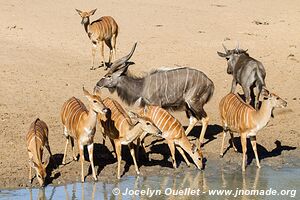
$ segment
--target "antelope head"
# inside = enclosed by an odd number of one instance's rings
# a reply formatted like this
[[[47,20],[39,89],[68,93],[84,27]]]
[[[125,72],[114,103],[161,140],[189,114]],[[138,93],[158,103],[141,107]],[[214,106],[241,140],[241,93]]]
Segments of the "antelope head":
[[[146,117],[143,117],[131,111],[129,111],[128,114],[130,118],[134,125],[135,124],[140,123],[142,128],[144,132],[154,135],[160,135],[162,134],[160,130],[160,129],[157,128],[151,120]]]
[[[118,85],[120,80],[122,76],[126,75],[127,70],[130,64],[128,62],[135,50],[137,43],[135,43],[130,53],[126,56],[113,62],[109,70],[106,75],[97,82],[97,87],[101,87],[99,88],[105,87],[111,89],[113,89]]]
[[[287,106],[287,102],[285,101],[277,95],[273,93],[271,93],[265,88],[263,88],[261,94],[263,97],[263,101],[269,101],[272,107],[279,108],[283,108]]]
[[[192,150],[191,148],[192,154],[189,156],[191,156],[198,169],[203,169],[203,154],[201,149],[197,147],[200,147],[199,141],[197,140],[196,144],[192,144]]]
[[[94,94],[93,95],[91,94],[83,87],[83,92],[86,98],[88,99],[90,107],[97,113],[106,114],[108,110],[104,104],[101,98],[100,97],[100,91],[98,90],[94,90]]]
[[[216,53],[221,57],[224,57],[227,61],[228,66],[227,69],[227,73],[229,74],[233,74],[234,68],[237,62],[237,61],[242,54],[249,56],[248,52],[247,54],[248,49],[246,50],[241,49],[237,46],[235,49],[229,50],[226,48],[224,44],[222,44],[222,45],[224,49],[225,53],[219,52]]]
[[[79,9],[75,9],[79,15],[80,15],[82,19],[81,24],[89,24],[89,17],[93,15],[95,13],[97,9],[92,10],[88,12],[77,10]]]
[[[39,183],[42,188],[45,184],[45,179],[47,175],[46,170],[46,168],[49,162],[49,158],[44,159],[47,161],[40,163],[42,164],[39,164],[35,162],[34,162],[31,158],[29,162],[32,168],[34,168],[36,172],[36,176]]]

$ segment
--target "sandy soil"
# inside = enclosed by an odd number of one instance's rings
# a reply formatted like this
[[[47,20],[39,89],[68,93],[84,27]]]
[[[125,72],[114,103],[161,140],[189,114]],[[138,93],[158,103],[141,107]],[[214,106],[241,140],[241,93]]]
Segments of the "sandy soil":
[[[193,67],[206,73],[213,81],[216,87],[213,98],[205,107],[210,117],[210,125],[207,132],[204,152],[207,159],[206,167],[210,167],[210,161],[236,169],[240,167],[242,154],[229,149],[222,160],[218,158],[221,141],[221,131],[219,115],[217,110],[220,99],[230,90],[231,76],[226,75],[226,62],[215,53],[222,50],[222,42],[233,49],[238,40],[241,48],[248,49],[251,56],[263,62],[267,72],[266,82],[270,89],[288,101],[288,107],[274,112],[275,117],[258,135],[259,152],[262,166],[268,165],[276,167],[287,166],[299,166],[299,153],[300,135],[299,130],[300,78],[300,42],[299,38],[300,26],[300,2],[295,0],[284,3],[278,0],[255,1],[175,1],[167,0],[139,1],[135,0],[119,1],[81,1],[77,0],[53,1],[41,1],[37,0],[23,1],[0,1],[0,71],[0,118],[0,188],[15,188],[29,186],[27,179],[28,168],[25,135],[31,123],[37,116],[46,121],[50,129],[50,146],[57,162],[61,162],[65,140],[59,116],[62,103],[73,95],[85,101],[81,88],[83,84],[90,90],[105,73],[103,68],[90,72],[91,44],[80,22],[80,18],[73,8],[85,10],[98,8],[92,21],[104,15],[112,15],[120,26],[120,32],[117,41],[117,58],[125,55],[131,48],[134,42],[138,40],[138,47],[132,59],[136,64],[130,67],[133,73],[147,72],[158,67],[180,65]],[[147,147],[151,161],[141,160],[141,175],[162,174],[172,175],[185,170],[195,170],[194,166],[188,169],[184,162],[178,161],[180,165],[178,169],[172,169],[167,146],[162,142],[150,137],[145,144],[154,144]],[[95,152],[96,168],[100,180],[116,178],[116,161],[111,153],[111,146],[106,147],[102,145],[102,135],[98,133],[95,138],[96,148]],[[48,182],[54,184],[77,181],[80,179],[80,162],[71,162],[57,169],[47,168],[51,173]],[[125,175],[136,175],[127,149],[125,147],[122,166],[126,168]],[[183,112],[175,114],[185,126],[189,123]],[[199,135],[200,124],[191,135]],[[89,162],[85,162],[85,172],[88,172]],[[106,89],[103,96],[111,96]],[[93,178],[89,175],[86,180],[90,182]],[[35,178],[32,186],[38,186]],[[99,64],[99,53],[97,53],[97,61]]]

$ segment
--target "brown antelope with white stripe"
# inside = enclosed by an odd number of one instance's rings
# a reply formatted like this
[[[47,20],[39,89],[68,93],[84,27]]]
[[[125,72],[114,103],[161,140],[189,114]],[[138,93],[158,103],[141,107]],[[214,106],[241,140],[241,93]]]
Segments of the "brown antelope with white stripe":
[[[259,158],[258,157],[256,145],[256,136],[257,132],[267,125],[271,117],[272,111],[275,107],[280,107],[282,108],[287,106],[287,102],[282,99],[274,93],[268,93],[270,92],[263,87],[262,93],[263,99],[262,103],[261,108],[257,111],[249,105],[244,102],[241,98],[234,94],[230,93],[223,98],[220,102],[219,107],[222,123],[224,131],[220,156],[223,156],[224,143],[227,132],[230,132],[232,144],[235,151],[237,151],[234,145],[233,140],[233,132],[236,132],[240,134],[243,155],[242,164],[242,170],[245,171],[246,163],[247,137],[250,137],[251,144],[254,152],[256,161],[256,165],[260,168]]]
[[[105,114],[107,110],[102,101],[99,94],[92,95],[87,91],[83,88],[84,95],[88,99],[89,103],[89,109],[87,109],[83,103],[78,99],[74,97],[71,98],[67,101],[64,104],[61,111],[61,119],[64,126],[64,134],[67,140],[66,142],[62,164],[65,164],[65,162],[69,140],[71,141],[72,150],[73,154],[73,159],[77,161],[77,157],[74,152],[74,138],[77,142],[80,155],[81,167],[81,181],[84,182],[84,174],[83,169],[84,155],[83,153],[84,145],[87,145],[88,149],[89,159],[91,163],[93,178],[97,181],[93,160],[93,140],[96,130],[97,117],[98,113]]]
[[[184,129],[180,122],[169,113],[169,112],[158,106],[145,106],[145,108],[142,108],[139,113],[140,115],[148,118],[159,128],[162,133],[161,137],[166,140],[170,150],[172,158],[174,168],[177,168],[175,154],[175,147],[183,157],[188,166],[190,166],[190,162],[185,155],[184,151],[186,151],[193,160],[198,169],[202,169],[202,163],[203,155],[201,149],[197,149],[198,145],[191,144],[187,137]],[[140,138],[143,148],[143,140],[147,133],[144,133]]]
[[[95,55],[96,49],[99,43],[101,43],[101,54],[103,65],[105,68],[104,49],[104,43],[109,47],[110,51],[108,65],[109,66],[113,56],[113,60],[115,59],[116,55],[116,40],[118,33],[118,26],[115,20],[110,16],[104,16],[96,20],[91,23],[89,17],[93,15],[97,9],[92,10],[88,12],[81,11],[77,9],[76,10],[81,17],[82,19],[81,24],[83,24],[85,30],[88,35],[88,36],[92,43],[92,65],[91,70],[95,69],[94,66]]]
[[[49,144],[48,139],[48,128],[45,122],[37,118],[30,126],[29,130],[26,136],[27,148],[28,153],[29,157],[29,181],[31,184],[32,178],[32,169],[30,168],[34,168],[36,172],[36,176],[40,186],[44,186],[45,182],[45,179],[47,175],[46,170],[46,168],[49,162],[49,158],[45,159],[44,163],[42,162],[43,158],[43,151],[45,146],[52,158],[52,155]]]
[[[141,136],[143,132],[147,132],[152,134],[157,135],[161,134],[160,130],[148,119],[140,116],[135,113],[131,112],[127,114],[125,110],[121,106],[118,102],[110,98],[106,98],[103,102],[106,107],[111,111],[107,113],[106,117],[100,116],[98,117],[101,123],[104,130],[104,137],[108,136],[113,142],[114,140],[115,150],[117,157],[118,165],[117,178],[120,179],[121,152],[121,145],[128,145],[135,167],[136,173],[140,174],[137,164],[135,156],[135,152],[133,142],[135,140]]]

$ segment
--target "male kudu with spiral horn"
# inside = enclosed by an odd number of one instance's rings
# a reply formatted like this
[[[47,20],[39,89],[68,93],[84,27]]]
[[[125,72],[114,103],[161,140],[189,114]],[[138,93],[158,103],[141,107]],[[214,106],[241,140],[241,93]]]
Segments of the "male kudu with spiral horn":
[[[214,90],[214,84],[204,73],[195,69],[184,67],[175,68],[171,69],[167,68],[154,71],[143,77],[136,77],[126,72],[129,66],[128,62],[134,51],[136,46],[136,42],[130,53],[126,56],[118,60],[113,63],[109,72],[102,78],[101,78],[97,84],[98,87],[106,87],[112,92],[116,90],[119,97],[128,104],[131,105],[140,100],[142,105],[156,105],[166,109],[175,110],[185,110],[187,115],[190,120],[190,123],[186,131],[187,135],[200,119],[203,125],[200,136],[200,146],[203,142],[205,133],[208,123],[209,118],[203,108],[204,105],[209,101],[213,94]]]

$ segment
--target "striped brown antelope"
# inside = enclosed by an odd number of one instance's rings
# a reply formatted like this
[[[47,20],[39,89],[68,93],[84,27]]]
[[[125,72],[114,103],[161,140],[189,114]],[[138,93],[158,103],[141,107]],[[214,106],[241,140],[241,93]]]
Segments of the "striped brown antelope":
[[[78,160],[74,152],[74,138],[77,142],[80,155],[81,167],[81,181],[84,182],[83,166],[84,158],[83,149],[86,144],[88,148],[89,159],[91,163],[93,178],[97,181],[93,160],[93,140],[96,130],[97,117],[98,113],[105,114],[107,110],[102,101],[99,94],[92,95],[87,91],[83,88],[84,95],[88,99],[89,103],[89,109],[87,109],[83,103],[77,98],[73,97],[66,101],[63,106],[61,112],[61,119],[64,126],[64,134],[67,140],[66,142],[62,164],[65,164],[66,155],[69,141],[70,139],[72,148],[73,156],[73,160]]]
[[[170,150],[173,162],[173,167],[177,169],[175,154],[175,147],[183,157],[188,166],[190,166],[190,163],[185,155],[184,151],[186,151],[193,160],[198,169],[202,169],[202,163],[203,155],[201,150],[196,148],[198,145],[191,144],[186,135],[183,127],[180,122],[169,113],[169,112],[158,106],[146,106],[143,108],[141,108],[139,114],[152,120],[153,123],[161,130],[162,134],[161,136],[166,140]],[[140,138],[143,148],[143,140],[147,133],[144,133]]]
[[[96,20],[91,23],[89,17],[94,14],[97,9],[92,10],[88,12],[81,11],[77,9],[76,10],[81,17],[82,19],[81,24],[83,24],[86,32],[88,36],[92,42],[92,65],[91,70],[95,69],[94,66],[94,62],[96,49],[99,43],[101,43],[101,54],[103,65],[105,68],[104,49],[104,43],[109,47],[110,51],[108,65],[109,66],[111,62],[113,56],[113,60],[115,59],[116,55],[116,50],[115,48],[116,44],[116,40],[118,33],[118,26],[115,20],[110,16],[104,16]]]
[[[32,169],[30,168],[34,168],[36,172],[36,176],[40,186],[44,186],[46,175],[47,177],[46,168],[49,162],[49,158],[46,158],[44,163],[42,162],[43,158],[43,151],[45,146],[51,157],[52,159],[52,154],[50,148],[48,140],[48,128],[45,122],[38,118],[33,122],[31,124],[29,130],[26,136],[27,148],[28,153],[29,157],[29,181],[31,184],[32,178],[31,171]]]
[[[136,173],[140,174],[137,164],[135,156],[135,152],[134,148],[133,141],[140,137],[143,132],[147,132],[156,135],[161,134],[160,130],[148,119],[140,116],[135,113],[131,112],[128,115],[118,102],[110,98],[106,98],[103,102],[106,107],[111,111],[105,117],[101,116],[98,117],[101,123],[104,130],[104,135],[109,137],[113,142],[114,140],[115,150],[117,157],[118,165],[117,178],[120,179],[121,152],[121,145],[128,145],[135,167]]]
[[[256,145],[256,135],[259,130],[266,126],[271,117],[272,111],[275,107],[287,107],[287,102],[282,99],[274,93],[270,93],[267,89],[263,88],[262,93],[263,99],[262,103],[261,108],[257,111],[249,105],[236,95],[232,93],[230,93],[223,98],[220,102],[219,107],[221,118],[224,130],[222,143],[220,156],[223,156],[224,143],[227,132],[230,132],[232,144],[235,151],[237,151],[234,145],[233,140],[233,132],[236,132],[240,134],[243,155],[242,164],[242,170],[245,171],[246,151],[247,151],[246,138],[250,137],[251,144],[255,155],[256,161],[256,165],[260,168],[259,158],[258,157]]]

